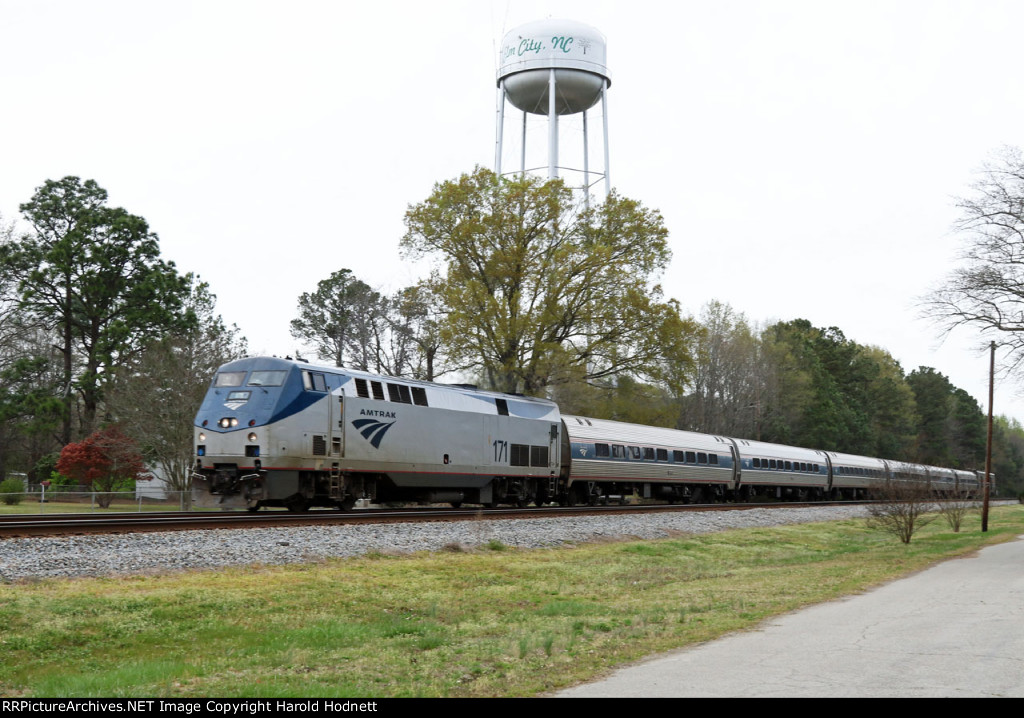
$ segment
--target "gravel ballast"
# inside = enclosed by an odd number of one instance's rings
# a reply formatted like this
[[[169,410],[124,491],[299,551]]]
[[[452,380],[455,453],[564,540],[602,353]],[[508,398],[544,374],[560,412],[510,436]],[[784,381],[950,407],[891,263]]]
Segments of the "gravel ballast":
[[[702,534],[735,528],[760,527],[851,518],[866,515],[866,508],[856,506],[835,506],[815,508],[768,509],[651,514],[521,519],[388,524],[312,526],[284,528],[199,530],[132,534],[11,539],[0,540],[0,582],[34,579],[151,574],[258,564],[269,565],[302,563],[374,552],[399,553],[440,550],[457,546],[469,549],[495,542],[525,550],[601,540],[662,538],[680,534]]]

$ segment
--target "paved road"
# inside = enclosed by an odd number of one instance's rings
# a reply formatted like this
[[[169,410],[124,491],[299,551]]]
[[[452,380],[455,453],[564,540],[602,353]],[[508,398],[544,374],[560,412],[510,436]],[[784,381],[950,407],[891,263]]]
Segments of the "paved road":
[[[560,697],[974,697],[985,696],[1024,697],[1024,539],[986,548],[972,557],[950,560],[925,571],[866,593],[772,619],[753,630],[662,656],[617,671],[606,679],[559,692]]]

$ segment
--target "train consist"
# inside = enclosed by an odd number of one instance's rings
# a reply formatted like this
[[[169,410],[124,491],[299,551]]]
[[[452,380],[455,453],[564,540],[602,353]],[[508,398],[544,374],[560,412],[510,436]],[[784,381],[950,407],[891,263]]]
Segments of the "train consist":
[[[923,481],[938,493],[972,494],[980,484],[976,473],[761,442],[561,414],[557,405],[548,400],[479,390],[469,385],[446,385],[395,378],[271,357],[254,357],[227,363],[217,371],[195,420],[196,462],[193,477],[193,505],[205,508],[244,508],[255,511],[264,506],[283,506],[296,512],[320,505],[348,510],[361,498],[379,502],[419,502],[528,505],[593,503],[632,496],[694,503],[718,500],[864,498],[873,486],[888,481]]]

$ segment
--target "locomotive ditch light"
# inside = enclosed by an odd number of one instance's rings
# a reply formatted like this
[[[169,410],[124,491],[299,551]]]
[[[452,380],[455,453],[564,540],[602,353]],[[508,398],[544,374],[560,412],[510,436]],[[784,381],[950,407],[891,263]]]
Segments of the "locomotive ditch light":
[[[206,441],[206,437],[205,433],[201,432],[200,431],[199,437],[198,435],[199,441],[204,442]]]
[[[254,432],[250,432],[247,437],[249,442],[254,444],[257,440],[257,434]]]

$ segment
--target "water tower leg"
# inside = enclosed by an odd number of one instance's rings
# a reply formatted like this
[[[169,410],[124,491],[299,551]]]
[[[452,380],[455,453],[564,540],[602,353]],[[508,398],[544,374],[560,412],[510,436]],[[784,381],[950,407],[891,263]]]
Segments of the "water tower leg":
[[[549,107],[548,118],[549,124],[548,128],[549,134],[549,179],[554,179],[558,177],[557,165],[558,163],[558,116],[556,110],[556,87],[555,70],[552,68],[549,72]]]
[[[498,83],[498,93],[497,100],[498,112],[496,134],[495,167],[495,173],[500,178],[502,171],[503,134],[504,120],[504,91],[503,80]]]
[[[583,126],[583,149],[584,155],[583,159],[584,163],[584,180],[583,184],[585,208],[589,209],[590,205],[589,200],[589,189],[590,185],[589,178],[589,154],[587,109],[582,112]]]
[[[607,98],[608,80],[605,78],[601,93],[601,97],[603,118],[604,150],[604,162],[605,192],[606,196],[610,194],[611,189],[610,180],[609,155],[608,113]]]
[[[524,110],[522,114],[522,128],[521,151],[521,178],[525,177],[526,155],[527,116],[528,113]]]
[[[495,172],[500,178],[502,175],[502,140],[505,134],[505,80],[501,80],[498,84],[498,135],[495,139]]]

